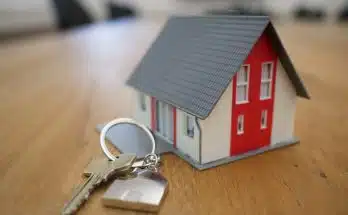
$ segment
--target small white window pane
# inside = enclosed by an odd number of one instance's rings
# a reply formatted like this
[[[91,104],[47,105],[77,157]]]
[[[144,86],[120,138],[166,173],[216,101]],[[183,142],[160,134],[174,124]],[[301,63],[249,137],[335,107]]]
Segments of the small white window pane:
[[[272,75],[272,71],[273,63],[265,63],[263,64],[262,65],[261,83],[260,88],[260,99],[267,99],[271,98],[271,91]]]
[[[270,98],[270,82],[264,82],[266,83],[261,83],[261,87],[260,94],[261,92],[260,97],[263,98]]]
[[[162,129],[161,120],[161,110],[160,106],[161,106],[159,101],[157,99],[156,102],[156,122],[157,120],[156,125],[157,130],[159,133]]]
[[[247,85],[240,85],[242,86],[237,86],[237,102],[241,102],[246,101],[248,100],[247,93]]]
[[[165,103],[161,103],[162,105],[162,115],[161,119],[162,117],[161,123],[162,121],[162,128],[163,128],[161,132],[161,134],[165,137],[167,137],[167,118],[166,116],[168,115],[168,111],[167,104]]]
[[[237,82],[240,83],[247,83],[248,81],[248,66],[242,66],[239,72],[238,71]]]
[[[167,106],[166,104],[161,102],[161,109],[162,107],[161,114],[162,114],[161,117],[162,128],[161,133],[164,137],[167,137],[167,119],[166,121],[167,117],[166,119],[167,113]]]
[[[169,105],[168,106],[168,122],[167,120],[168,127],[167,125],[168,131],[168,135],[167,135],[169,139],[169,140],[173,140],[173,121],[174,123],[173,114],[173,106]]]
[[[158,119],[158,126],[159,124],[158,129],[159,133],[162,134],[163,132],[163,105],[162,103],[158,101],[158,116],[157,121]]]
[[[239,135],[244,133],[244,115],[239,115],[237,121],[237,134]]]
[[[248,98],[249,76],[249,66],[247,65],[243,65],[237,75],[237,79],[236,94],[236,103],[243,103],[248,102]]]
[[[271,78],[272,67],[273,63],[268,63],[267,65],[266,63],[267,70],[266,68],[267,72],[268,76],[267,75],[268,79],[272,79]]]
[[[261,129],[263,129],[267,128],[267,110],[262,110],[261,115]]]
[[[239,83],[243,81],[244,78],[243,75],[244,77],[243,68],[242,66],[241,68],[237,75],[237,82]]]
[[[262,73],[262,80],[269,80],[270,78],[270,71],[266,70],[263,70]]]
[[[272,65],[271,63],[265,63],[267,64],[263,64],[262,67],[262,80],[269,80],[271,79],[271,75]]]
[[[188,115],[186,117],[186,132],[187,136],[192,137],[193,139],[194,135],[194,118]]]
[[[141,110],[144,111],[146,110],[146,99],[144,94],[143,93],[139,93],[139,101]]]

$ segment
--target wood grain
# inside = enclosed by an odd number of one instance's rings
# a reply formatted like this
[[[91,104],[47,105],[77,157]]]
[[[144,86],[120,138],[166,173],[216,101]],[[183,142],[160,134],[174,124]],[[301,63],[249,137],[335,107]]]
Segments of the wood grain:
[[[84,179],[81,175],[85,166],[93,156],[101,155],[95,125],[120,116],[130,116],[132,107],[132,90],[125,86],[124,82],[141,58],[160,30],[165,20],[143,19],[96,25],[61,34],[52,34],[0,45],[0,202],[1,214],[34,214],[39,215],[58,214],[76,186]],[[348,214],[348,84],[347,59],[348,53],[348,27],[313,24],[284,24],[276,26],[291,57],[304,80],[312,97],[311,101],[299,100],[297,108],[295,133],[301,140],[301,144],[261,155],[209,170],[199,172],[174,155],[164,155],[162,171],[169,181],[170,190],[159,214],[343,214]],[[136,214],[140,212],[104,208],[99,200],[107,187],[104,187],[93,195],[78,214]]]

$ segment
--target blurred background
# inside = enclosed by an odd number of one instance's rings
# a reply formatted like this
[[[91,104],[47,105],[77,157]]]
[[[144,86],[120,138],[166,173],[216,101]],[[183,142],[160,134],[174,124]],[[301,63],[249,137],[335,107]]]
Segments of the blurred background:
[[[215,1],[211,0],[6,0],[0,2],[0,40],[14,39],[20,37],[54,31],[62,31],[93,23],[119,19],[123,17],[136,16],[160,16],[193,14],[226,14],[230,13],[249,14],[267,14],[280,21],[304,21],[328,23],[343,23],[348,22],[348,0],[280,0],[276,1],[268,0],[247,0],[243,1],[239,0],[219,0]]]

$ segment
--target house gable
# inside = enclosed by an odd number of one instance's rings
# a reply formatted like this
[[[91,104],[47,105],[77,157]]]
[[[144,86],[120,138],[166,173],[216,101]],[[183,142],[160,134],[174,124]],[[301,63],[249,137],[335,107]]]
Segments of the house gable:
[[[232,98],[232,108],[233,110],[231,120],[231,140],[230,155],[237,155],[269,145],[272,130],[274,99],[276,76],[277,60],[278,56],[271,43],[271,40],[265,30],[253,47],[248,56],[243,63],[244,67],[241,68],[240,72],[244,74],[247,78],[246,84],[240,87],[241,74],[237,73],[233,78],[234,92],[231,96]],[[244,97],[241,95],[246,87],[248,89],[246,94],[244,94],[247,99],[241,103],[240,99]],[[248,68],[247,74],[245,68]]]
[[[278,53],[274,48],[270,37],[265,30],[255,44],[242,65],[250,65],[250,72],[257,73],[256,78],[251,84],[254,85],[250,93],[250,105],[248,110],[239,108],[232,96],[236,93],[236,74],[235,76],[217,103],[207,119],[199,120],[201,131],[201,141],[202,164],[208,163],[218,159],[224,158],[262,147],[260,144],[275,145],[283,141],[291,140],[293,133],[294,107],[296,96],[296,90],[283,67],[279,59]],[[267,121],[268,121],[267,127],[258,138],[254,135],[250,135],[251,131],[245,128],[245,137],[249,140],[244,140],[243,145],[247,148],[242,148],[236,153],[232,153],[233,141],[233,135],[236,131],[236,121],[238,113],[242,112],[247,115],[245,120],[249,119],[248,124],[253,123],[260,130],[261,111],[255,112],[255,106],[257,110],[268,109]],[[263,62],[271,62],[274,64],[271,91],[271,99],[267,100],[260,100],[261,68]],[[289,104],[289,108],[284,108]],[[249,104],[241,104],[242,106]],[[279,84],[276,80],[279,79]],[[219,142],[216,144],[212,143]]]

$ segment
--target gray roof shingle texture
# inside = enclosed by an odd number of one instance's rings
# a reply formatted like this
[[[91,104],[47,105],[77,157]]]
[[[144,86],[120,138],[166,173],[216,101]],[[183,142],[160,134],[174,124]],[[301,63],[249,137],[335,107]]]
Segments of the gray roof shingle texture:
[[[268,17],[258,16],[207,16],[203,17],[174,17],[169,19],[167,23],[156,40],[152,45],[127,82],[131,86],[162,101],[173,105],[204,120],[211,112],[231,80],[233,76],[239,69],[251,50],[253,46],[266,28],[270,22]]]

